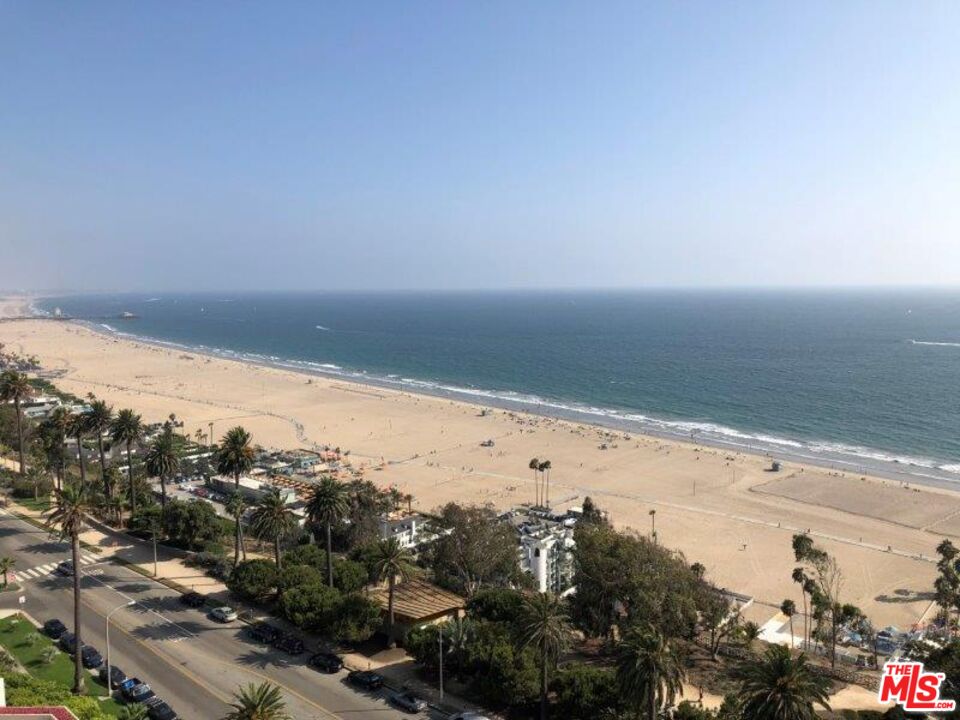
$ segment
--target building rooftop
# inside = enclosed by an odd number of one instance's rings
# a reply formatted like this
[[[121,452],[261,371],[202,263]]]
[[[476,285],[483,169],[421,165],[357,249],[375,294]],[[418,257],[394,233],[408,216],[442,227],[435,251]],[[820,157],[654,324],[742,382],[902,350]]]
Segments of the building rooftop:
[[[412,580],[396,585],[394,593],[394,613],[401,622],[411,624],[420,622],[465,609],[465,598],[423,580]],[[379,588],[370,592],[386,609],[388,601],[388,589]]]

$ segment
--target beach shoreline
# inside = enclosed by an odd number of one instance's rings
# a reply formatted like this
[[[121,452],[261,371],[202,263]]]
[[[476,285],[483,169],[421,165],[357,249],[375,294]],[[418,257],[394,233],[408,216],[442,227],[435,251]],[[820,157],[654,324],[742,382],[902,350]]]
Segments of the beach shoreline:
[[[212,421],[216,438],[232,424],[244,424],[261,445],[276,447],[341,446],[379,485],[393,485],[416,496],[416,507],[429,511],[449,501],[488,503],[502,509],[533,500],[533,480],[527,465],[530,457],[550,458],[554,467],[551,496],[558,509],[580,503],[588,494],[610,513],[615,524],[647,533],[655,509],[658,540],[707,566],[711,580],[755,597],[757,621],[766,621],[785,597],[802,601],[789,575],[794,565],[789,536],[807,530],[835,556],[845,570],[848,599],[872,614],[880,624],[911,625],[930,611],[934,567],[929,560],[940,537],[960,534],[960,495],[946,483],[939,488],[911,476],[908,482],[819,466],[778,451],[775,457],[784,464],[779,474],[770,472],[770,457],[739,448],[709,446],[704,439],[667,437],[495,406],[244,361],[102,333],[75,323],[27,320],[0,323],[0,340],[16,351],[37,355],[58,386],[81,397],[92,391],[116,407],[134,407],[148,421],[160,421],[173,412],[186,423],[185,432],[205,432]],[[10,302],[0,302],[0,316],[11,316]],[[493,439],[496,447],[482,448],[480,442]]]

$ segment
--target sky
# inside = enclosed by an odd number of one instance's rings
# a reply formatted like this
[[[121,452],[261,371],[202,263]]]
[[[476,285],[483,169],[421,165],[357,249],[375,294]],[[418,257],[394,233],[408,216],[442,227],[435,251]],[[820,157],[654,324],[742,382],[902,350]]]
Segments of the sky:
[[[696,2],[499,2],[181,2],[61,2],[0,0],[0,287],[9,290],[433,289],[704,286],[960,285],[960,4],[956,2]]]

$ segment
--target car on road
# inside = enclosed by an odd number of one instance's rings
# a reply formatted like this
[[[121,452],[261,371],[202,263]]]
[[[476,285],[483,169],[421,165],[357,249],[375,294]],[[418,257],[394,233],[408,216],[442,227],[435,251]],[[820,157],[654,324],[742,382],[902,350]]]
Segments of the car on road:
[[[340,657],[333,653],[325,652],[320,652],[311,656],[308,661],[308,665],[313,668],[329,674],[336,673],[343,669],[344,665],[343,661]]]
[[[261,643],[270,644],[279,636],[282,634],[279,629],[265,622],[258,622],[247,629],[247,633],[251,639]]]
[[[480,713],[472,711],[466,711],[453,716],[450,720],[490,720],[488,717]]]
[[[75,652],[76,644],[76,638],[74,634],[69,632],[63,632],[58,639],[58,644],[61,649],[71,655]]]
[[[147,717],[151,720],[178,720],[178,716],[169,705],[158,697],[154,696],[143,703],[147,708]]]
[[[149,685],[143,682],[138,678],[129,678],[121,684],[120,691],[123,698],[128,701],[134,703],[138,702],[142,703],[155,696],[155,694]]]
[[[43,629],[45,634],[49,637],[55,640],[59,639],[63,634],[67,632],[67,628],[63,622],[58,619],[50,619],[44,623]]]
[[[228,606],[223,606],[212,609],[210,613],[210,617],[215,620],[222,623],[227,623],[236,621],[238,618],[238,614],[236,610]]]
[[[125,672],[116,666],[111,666],[110,671],[111,678],[110,685],[110,689],[118,689],[127,678]],[[100,666],[98,674],[99,679],[106,684],[107,668],[105,664]]]
[[[200,593],[196,592],[190,592],[180,596],[180,602],[188,607],[195,608],[199,608],[204,606],[206,602],[206,597]]]
[[[400,692],[393,693],[389,696],[389,700],[392,704],[406,712],[413,713],[420,713],[427,708],[427,702],[407,689]]]
[[[384,684],[384,677],[372,671],[353,671],[348,674],[347,679],[350,683],[368,690],[376,690],[382,688]]]
[[[57,565],[55,569],[55,573],[69,577],[74,575],[74,565],[72,561],[62,561]]]
[[[94,647],[85,645],[81,648],[81,659],[83,666],[89,669],[97,668],[103,664],[103,658],[99,652]]]
[[[294,635],[286,634],[281,634],[271,643],[273,647],[291,655],[299,655],[305,651],[305,646],[302,640]]]

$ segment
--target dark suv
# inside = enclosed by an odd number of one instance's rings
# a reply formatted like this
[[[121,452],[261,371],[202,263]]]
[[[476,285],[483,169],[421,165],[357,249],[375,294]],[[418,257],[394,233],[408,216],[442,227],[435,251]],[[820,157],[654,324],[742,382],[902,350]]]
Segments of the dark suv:
[[[52,639],[59,639],[63,634],[67,632],[67,628],[63,622],[58,619],[52,619],[47,621],[46,621],[43,627],[44,632]]]
[[[206,597],[200,593],[196,592],[190,592],[181,596],[180,601],[189,608],[199,608],[204,606],[206,602]]]
[[[291,655],[298,655],[304,652],[305,648],[304,643],[297,637],[293,635],[283,633],[277,636],[271,644],[276,648]]]
[[[367,690],[376,690],[382,688],[384,684],[384,678],[380,675],[371,671],[351,671],[346,679],[351,683]]]
[[[259,622],[249,627],[247,631],[250,638],[258,642],[267,644],[271,644],[282,634],[280,630],[272,626],[265,622]]]
[[[332,653],[326,652],[320,652],[310,657],[308,663],[311,667],[326,673],[331,674],[339,672],[344,666],[343,660],[338,656]]]

